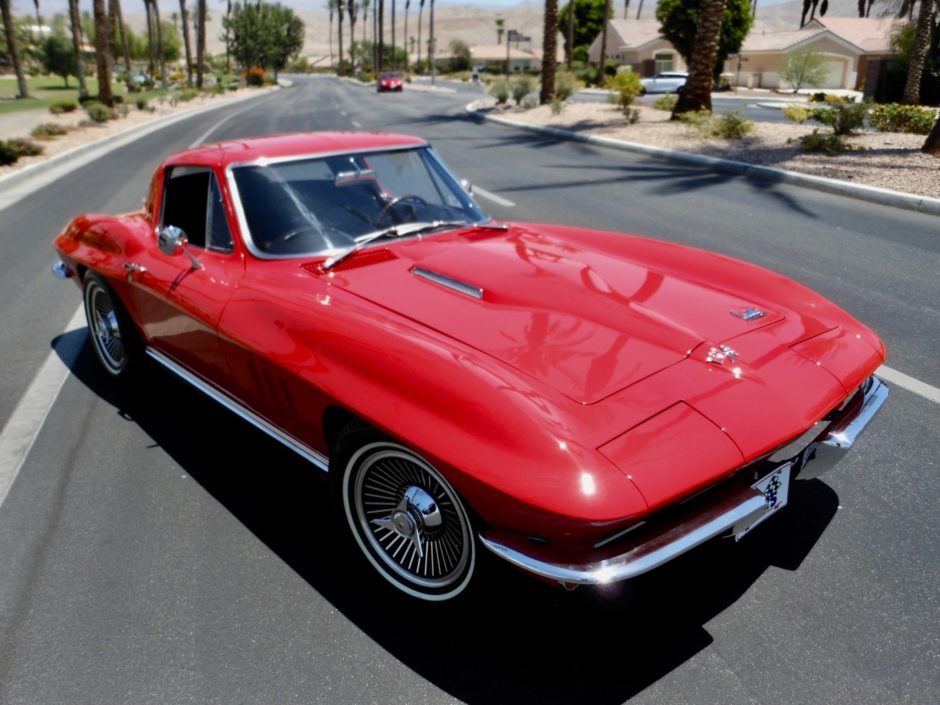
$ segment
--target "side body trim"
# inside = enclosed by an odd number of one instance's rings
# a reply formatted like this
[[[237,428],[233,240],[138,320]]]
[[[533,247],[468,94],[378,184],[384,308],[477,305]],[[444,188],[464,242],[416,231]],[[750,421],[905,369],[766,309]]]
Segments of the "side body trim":
[[[256,414],[223,392],[210,385],[162,353],[149,346],[146,349],[146,354],[168,370],[225,408],[281,443],[324,472],[329,472],[329,461],[327,457],[288,434]]]

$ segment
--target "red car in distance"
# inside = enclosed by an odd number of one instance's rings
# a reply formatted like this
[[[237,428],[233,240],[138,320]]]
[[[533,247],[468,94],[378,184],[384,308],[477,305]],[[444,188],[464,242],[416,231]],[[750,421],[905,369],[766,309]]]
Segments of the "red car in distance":
[[[740,539],[787,504],[793,482],[817,477],[845,455],[888,396],[888,388],[873,374],[887,355],[880,337],[836,305],[792,280],[751,264],[679,244],[579,227],[491,220],[424,141],[407,135],[313,132],[209,144],[171,156],[156,169],[142,211],[122,215],[80,214],[55,240],[58,274],[80,285],[93,348],[105,372],[121,380],[144,370],[147,357],[228,409],[299,454],[328,478],[345,526],[365,560],[393,587],[422,600],[454,599],[471,583],[483,549],[541,578],[568,586],[627,580],[718,536]],[[321,534],[297,538],[314,546],[328,538]],[[277,481],[273,467],[258,481]]]
[[[403,79],[401,73],[397,72],[384,72],[379,74],[377,82],[377,92],[383,92],[394,91],[399,92],[403,91]]]

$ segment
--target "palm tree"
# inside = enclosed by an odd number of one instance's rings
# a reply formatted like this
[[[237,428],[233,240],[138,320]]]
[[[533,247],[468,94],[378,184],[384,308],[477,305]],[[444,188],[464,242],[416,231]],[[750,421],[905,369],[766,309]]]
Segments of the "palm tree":
[[[37,24],[37,33],[39,34],[39,38],[42,39],[42,20],[40,12],[40,4],[39,0],[34,0]]]
[[[161,79],[161,87],[166,89],[168,86],[163,39],[158,0],[150,0],[153,8],[156,30],[158,51]]]
[[[629,8],[630,0],[625,0],[624,7],[624,14],[623,18],[628,20],[628,12]]]
[[[720,32],[724,14],[725,0],[703,0],[700,9],[700,18],[691,57],[689,75],[684,88],[680,94],[672,116],[674,120],[681,113],[702,110],[712,111],[711,92],[719,45]]]
[[[327,0],[327,7],[329,14],[329,30],[328,34],[329,40],[329,63],[331,67],[333,63],[333,23],[335,4],[335,0]]]
[[[76,66],[76,70],[79,86],[79,96],[83,98],[88,96],[87,82],[85,78],[84,63],[81,55],[82,33],[80,14],[78,4],[78,0],[69,0],[69,13],[70,25],[73,43],[73,51],[75,56]]]
[[[934,0],[921,0],[916,29],[915,43],[912,49],[909,69],[902,102],[907,104],[916,105],[920,102],[920,87],[925,63],[931,39],[931,32],[933,24]]]
[[[24,99],[29,97],[28,89],[25,77],[20,60],[16,41],[14,24],[10,0],[0,0],[0,12],[2,15],[7,45],[11,60],[14,66],[18,87],[18,97]]]
[[[391,68],[394,70],[397,66],[396,43],[396,29],[395,25],[396,19],[396,0],[391,0],[391,43],[392,47],[391,60]]]
[[[145,7],[148,39],[147,43],[149,60],[148,67],[148,73],[152,75],[156,69],[156,58],[154,49],[155,45],[154,38],[154,31],[152,17],[152,0],[143,0]]]
[[[187,85],[192,88],[193,82],[193,73],[192,56],[189,29],[189,20],[188,11],[186,5],[186,0],[179,0],[180,8],[182,32],[184,41],[185,56],[187,72]]]
[[[640,0],[638,4],[638,9],[636,17],[638,21],[641,17],[644,2],[642,1],[644,0]]]
[[[567,71],[572,73],[573,69],[574,34],[574,0],[569,0],[568,8],[567,29]],[[629,0],[627,0],[627,5],[629,4]],[[626,18],[626,9],[625,11],[625,20]]]
[[[202,88],[204,81],[204,69],[206,49],[206,0],[197,0],[197,65],[196,69],[197,73],[197,77],[196,84],[197,88]]]
[[[337,25],[338,47],[338,75],[344,75],[343,62],[343,21],[344,15],[343,0],[337,0]]]
[[[231,73],[231,67],[230,46],[231,34],[227,27],[224,32],[224,36],[226,51],[226,73]],[[232,0],[227,0],[226,13],[226,19],[230,19],[232,10]]]
[[[820,16],[824,16],[828,9],[828,0],[803,0],[803,6],[800,27],[803,27],[808,21],[812,21],[814,18],[818,6]],[[809,17],[807,20],[807,14],[809,11]]]
[[[423,8],[425,4],[425,0],[419,0],[418,34],[417,51],[417,64],[420,66],[421,61],[420,56],[422,45],[422,22]]]
[[[408,17],[411,0],[406,0],[405,5],[405,16],[403,37],[404,39],[403,43],[405,50],[405,63],[403,68],[407,71],[409,62],[408,37]]]
[[[606,80],[606,55],[608,32],[608,28],[610,13],[610,0],[604,0],[604,14],[603,18],[601,40],[599,64],[597,74],[597,85],[603,85]]]
[[[109,13],[114,19],[115,24],[120,30],[123,54],[125,66],[125,80],[129,92],[134,85],[131,66],[131,61],[128,38],[126,28],[123,22],[122,10],[120,0],[109,0]],[[76,18],[78,14],[77,9],[77,0],[74,0],[76,5]]]
[[[940,157],[940,114],[932,130],[928,136],[923,146],[921,151]]]
[[[347,11],[350,22],[350,42],[349,51],[350,65],[355,72],[354,55],[355,23],[356,23],[359,6],[357,0],[348,0],[347,5]]]
[[[543,46],[542,69],[540,97],[540,103],[545,104],[550,102],[554,95],[555,89],[556,58],[557,46],[558,18],[558,0],[545,0]]]
[[[433,86],[436,76],[436,44],[435,35],[434,12],[434,4],[435,0],[430,0],[429,35],[429,39],[428,56],[430,65],[431,81]]]
[[[384,0],[378,0],[378,28],[377,51],[376,72],[381,72],[384,66]]]
[[[109,55],[111,30],[109,17],[106,11],[104,0],[94,0],[93,5],[95,33],[95,42],[99,88],[98,95],[98,100],[105,105],[112,106],[114,101],[111,86],[111,69]]]
[[[501,45],[501,41],[505,30],[505,20],[501,18],[497,18],[495,21],[497,36],[498,45]]]

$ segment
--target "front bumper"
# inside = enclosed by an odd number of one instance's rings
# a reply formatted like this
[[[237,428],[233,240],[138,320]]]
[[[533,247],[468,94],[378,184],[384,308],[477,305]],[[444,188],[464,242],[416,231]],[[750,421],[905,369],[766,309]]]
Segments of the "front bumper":
[[[765,496],[748,484],[733,483],[704,502],[663,522],[650,531],[638,532],[642,537],[625,544],[620,540],[611,545],[614,554],[583,563],[557,563],[485,535],[480,537],[483,544],[494,553],[520,568],[544,578],[566,584],[603,584],[630,579],[655,568],[673,559],[708,540],[756,523],[769,509]],[[818,478],[843,458],[888,397],[889,389],[879,378],[871,376],[841,409],[821,433],[808,439],[799,447],[787,446],[794,453],[776,465],[790,464],[792,475],[799,479]]]

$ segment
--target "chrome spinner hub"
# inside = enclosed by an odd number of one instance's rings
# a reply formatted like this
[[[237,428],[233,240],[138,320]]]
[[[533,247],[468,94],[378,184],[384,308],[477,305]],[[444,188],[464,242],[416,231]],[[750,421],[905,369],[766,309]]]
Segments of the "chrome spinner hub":
[[[418,486],[412,485],[405,490],[404,495],[399,503],[389,516],[371,520],[373,525],[393,532],[412,543],[419,557],[424,557],[424,540],[422,535],[429,530],[434,530],[442,525],[442,516],[435,500],[428,492]]]

